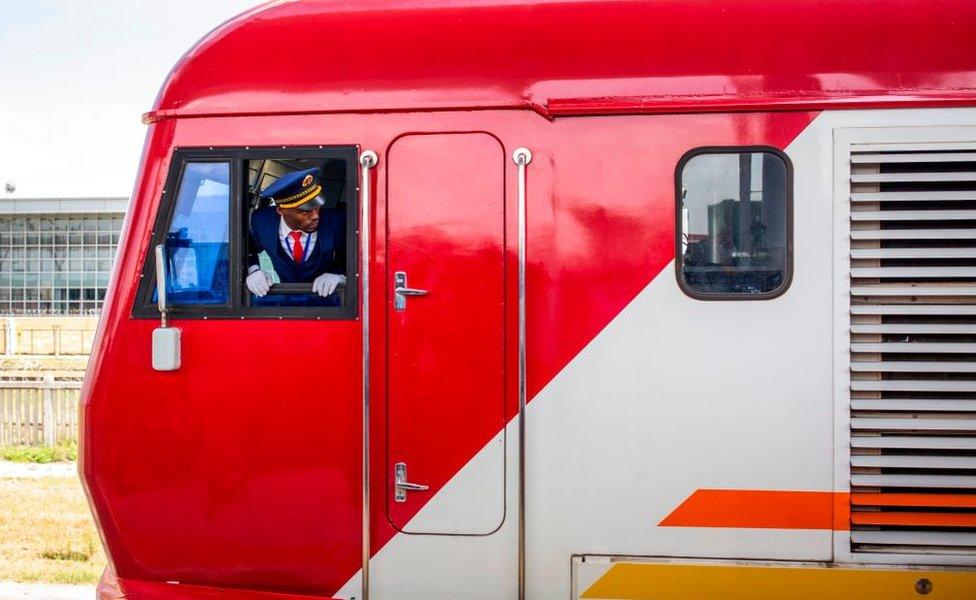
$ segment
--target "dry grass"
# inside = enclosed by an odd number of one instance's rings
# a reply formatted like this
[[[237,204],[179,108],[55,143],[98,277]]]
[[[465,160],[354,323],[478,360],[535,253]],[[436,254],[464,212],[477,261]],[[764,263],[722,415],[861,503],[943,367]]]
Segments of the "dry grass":
[[[105,559],[80,482],[74,477],[39,477],[35,478],[0,478],[0,581],[60,583],[96,583],[105,564]]]

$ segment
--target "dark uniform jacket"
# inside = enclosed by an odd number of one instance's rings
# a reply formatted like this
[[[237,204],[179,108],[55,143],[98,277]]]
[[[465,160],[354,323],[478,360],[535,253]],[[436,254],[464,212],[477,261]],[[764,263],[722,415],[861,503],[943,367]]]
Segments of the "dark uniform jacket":
[[[320,208],[320,216],[316,242],[310,255],[305,258],[301,265],[296,264],[292,257],[282,248],[278,235],[279,226],[281,218],[274,207],[265,207],[253,212],[251,219],[248,263],[249,267],[259,265],[258,255],[263,251],[267,253],[281,282],[286,283],[311,283],[317,276],[327,272],[331,273],[344,274],[345,268],[345,212],[332,209]],[[338,294],[333,294],[324,300],[331,300],[325,305],[338,305]],[[304,300],[301,304],[308,305],[309,296],[301,295]],[[267,301],[273,301],[275,296],[266,296]],[[289,304],[295,303],[293,297]],[[278,299],[285,300],[285,296]]]

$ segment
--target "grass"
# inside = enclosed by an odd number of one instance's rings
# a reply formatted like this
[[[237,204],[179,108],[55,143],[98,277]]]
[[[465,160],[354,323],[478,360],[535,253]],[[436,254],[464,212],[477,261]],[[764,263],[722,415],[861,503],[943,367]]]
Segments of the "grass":
[[[63,440],[53,447],[42,446],[6,447],[0,449],[0,459],[20,463],[46,463],[72,461],[77,460],[77,442],[73,440]]]
[[[33,478],[0,478],[0,581],[81,584],[92,584],[97,582],[106,562],[80,482],[75,477],[37,477]]]

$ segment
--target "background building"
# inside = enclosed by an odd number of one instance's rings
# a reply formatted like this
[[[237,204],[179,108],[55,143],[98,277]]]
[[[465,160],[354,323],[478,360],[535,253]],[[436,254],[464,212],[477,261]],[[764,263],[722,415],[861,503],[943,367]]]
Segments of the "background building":
[[[50,372],[60,377],[79,377],[86,365],[100,308],[104,299],[122,225],[127,198],[0,198],[0,321],[2,325],[0,375],[31,377]]]
[[[103,301],[127,203],[127,198],[67,198],[63,199],[0,199],[0,316],[54,315],[65,316],[97,315]]]

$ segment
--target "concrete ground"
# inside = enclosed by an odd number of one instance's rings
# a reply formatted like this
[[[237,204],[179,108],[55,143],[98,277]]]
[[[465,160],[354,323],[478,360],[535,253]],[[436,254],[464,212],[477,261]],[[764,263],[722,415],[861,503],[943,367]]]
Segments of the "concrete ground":
[[[71,462],[40,464],[9,462],[11,461],[0,460],[0,478],[12,478],[55,477],[77,477],[78,473],[76,463]]]
[[[0,582],[0,600],[96,600],[95,585],[36,584]]]

